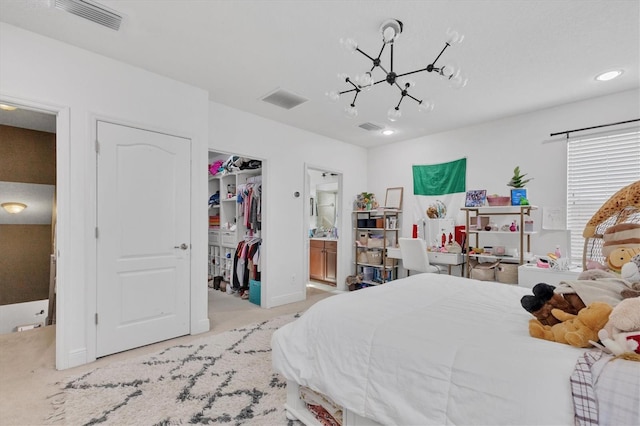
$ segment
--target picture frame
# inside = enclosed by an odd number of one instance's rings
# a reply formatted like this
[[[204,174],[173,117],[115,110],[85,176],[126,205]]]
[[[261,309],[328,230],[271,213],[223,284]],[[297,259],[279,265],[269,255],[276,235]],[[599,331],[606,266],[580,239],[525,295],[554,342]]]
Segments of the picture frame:
[[[402,206],[403,192],[403,187],[395,187],[391,188],[387,188],[386,193],[384,207],[386,209],[394,209],[401,210]]]
[[[465,207],[481,207],[485,205],[486,201],[486,190],[470,190],[466,192],[465,203]]]

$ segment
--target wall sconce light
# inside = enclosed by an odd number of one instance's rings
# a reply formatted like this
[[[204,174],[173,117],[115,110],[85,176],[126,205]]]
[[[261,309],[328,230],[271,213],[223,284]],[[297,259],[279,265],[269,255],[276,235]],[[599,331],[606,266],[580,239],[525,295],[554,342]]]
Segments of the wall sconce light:
[[[12,214],[16,214],[19,213],[24,210],[27,206],[26,204],[15,202],[6,202],[8,203],[4,203],[0,204],[1,207],[5,209],[8,213]]]

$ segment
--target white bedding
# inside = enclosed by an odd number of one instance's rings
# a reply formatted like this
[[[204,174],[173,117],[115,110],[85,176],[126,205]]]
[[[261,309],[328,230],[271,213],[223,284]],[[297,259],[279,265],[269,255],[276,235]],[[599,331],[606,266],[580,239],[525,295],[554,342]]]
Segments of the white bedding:
[[[531,290],[511,285],[479,281],[439,274],[420,274],[382,285],[331,297],[315,304],[298,319],[276,331],[272,337],[273,367],[288,379],[325,394],[352,412],[386,425],[471,424],[502,425],[569,425],[574,423],[570,378],[577,359],[585,350],[533,338],[528,335],[528,320],[533,317],[520,306],[520,298]]]

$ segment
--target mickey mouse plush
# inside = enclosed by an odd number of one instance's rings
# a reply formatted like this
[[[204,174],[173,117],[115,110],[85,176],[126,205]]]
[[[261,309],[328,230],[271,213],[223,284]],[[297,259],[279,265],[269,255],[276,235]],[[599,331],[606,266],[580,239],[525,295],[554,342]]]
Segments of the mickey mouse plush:
[[[561,321],[551,314],[552,309],[558,309],[575,316],[585,305],[580,297],[576,294],[558,294],[554,292],[555,287],[545,283],[537,283],[532,290],[534,295],[526,295],[521,298],[521,304],[523,308],[529,312],[543,325],[547,325],[551,326]]]

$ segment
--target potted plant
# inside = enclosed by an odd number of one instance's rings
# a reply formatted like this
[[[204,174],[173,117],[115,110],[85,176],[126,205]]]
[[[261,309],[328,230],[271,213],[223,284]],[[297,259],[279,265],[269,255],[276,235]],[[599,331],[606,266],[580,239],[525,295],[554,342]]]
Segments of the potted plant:
[[[526,174],[527,173],[521,174],[519,166],[516,166],[513,171],[513,176],[507,185],[513,188],[511,191],[511,204],[515,206],[524,204],[528,204],[527,197],[527,190],[525,185],[534,178],[525,178]]]

